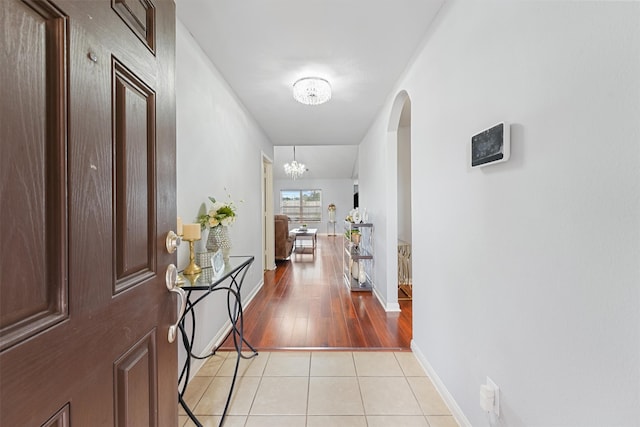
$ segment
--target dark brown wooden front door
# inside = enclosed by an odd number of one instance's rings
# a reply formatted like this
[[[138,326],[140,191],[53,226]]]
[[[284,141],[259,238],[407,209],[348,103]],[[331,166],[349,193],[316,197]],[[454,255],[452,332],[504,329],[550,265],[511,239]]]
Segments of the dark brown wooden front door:
[[[175,225],[175,98],[174,94],[175,6],[173,0],[1,0],[0,11],[0,235],[2,246],[0,257],[0,425],[8,427],[41,426],[177,426],[177,345],[167,343],[167,330],[176,317],[176,302],[165,286],[165,269],[175,258],[164,249],[164,236]]]

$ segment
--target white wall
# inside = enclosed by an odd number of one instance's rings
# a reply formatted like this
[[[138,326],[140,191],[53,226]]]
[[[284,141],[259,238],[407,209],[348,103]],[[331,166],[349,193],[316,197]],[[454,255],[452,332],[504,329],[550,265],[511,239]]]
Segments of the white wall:
[[[203,204],[210,207],[207,197],[212,196],[226,201],[227,190],[237,205],[237,222],[229,229],[233,247],[230,255],[254,255],[255,261],[246,277],[242,291],[244,297],[251,295],[263,281],[263,260],[261,243],[262,227],[262,204],[261,187],[262,151],[273,159],[273,147],[261,129],[239,101],[217,70],[206,57],[182,23],[178,21],[177,28],[176,95],[177,101],[177,209],[184,222],[194,222]],[[210,295],[197,309],[199,327],[196,338],[195,351],[200,352],[211,342],[227,321],[226,297],[221,293]],[[180,246],[178,257],[178,268],[183,269],[188,262],[188,245]]]
[[[401,90],[406,90],[412,101],[412,163],[413,201],[414,347],[453,399],[463,425],[489,425],[478,404],[479,387],[489,375],[501,388],[501,426],[640,426],[640,24],[640,2],[487,2],[449,1],[443,8],[420,51],[361,144],[360,196],[377,223],[386,224],[389,217],[379,194],[388,186],[389,177],[379,171],[388,170],[394,160],[388,150],[387,127],[394,97]],[[512,122],[512,157],[510,162],[474,170],[469,167],[468,146],[471,134],[502,120]],[[378,228],[376,235],[386,237],[391,231]]]
[[[411,129],[409,126],[402,126],[398,129],[397,136],[398,159],[397,174],[397,201],[398,211],[397,215],[398,221],[398,239],[406,242],[411,243],[412,239],[411,195],[411,137],[410,133]]]
[[[285,179],[276,179],[274,182],[274,211],[276,214],[280,213],[280,191],[294,189],[318,189],[322,190],[323,218],[323,222],[319,224],[309,223],[310,228],[318,228],[318,233],[327,233],[328,205],[333,202],[336,206],[336,232],[339,236],[343,231],[343,221],[347,216],[349,211],[353,209],[353,180],[349,179],[299,179],[295,180]],[[300,224],[291,222],[289,228],[294,228]],[[332,228],[328,232],[333,233]]]
[[[375,236],[374,279],[374,291],[386,311],[399,311],[397,300],[397,251],[398,229],[398,175],[397,171],[398,153],[397,145],[398,139],[397,132],[388,132],[388,122],[389,111],[381,113],[385,118],[376,120],[361,143],[359,154],[359,198],[360,206],[368,208],[369,222],[374,224]],[[397,129],[400,112],[405,101],[399,97],[394,104],[398,109],[392,128]],[[421,186],[414,181],[413,188]]]

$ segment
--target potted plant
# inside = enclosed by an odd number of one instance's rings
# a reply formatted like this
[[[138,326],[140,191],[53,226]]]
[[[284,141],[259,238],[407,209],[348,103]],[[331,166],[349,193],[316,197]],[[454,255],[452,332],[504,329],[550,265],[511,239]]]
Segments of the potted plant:
[[[209,197],[210,202],[213,204],[210,210],[203,214],[199,215],[197,219],[202,229],[209,228],[209,234],[206,245],[207,251],[215,252],[221,248],[225,263],[228,263],[230,250],[232,246],[229,235],[228,226],[232,225],[236,220],[236,208],[234,203],[228,194],[229,201],[225,202],[221,202],[212,197]]]
[[[353,230],[351,230],[350,237],[351,240],[355,246],[358,246],[360,242],[361,234],[359,230],[355,229]]]

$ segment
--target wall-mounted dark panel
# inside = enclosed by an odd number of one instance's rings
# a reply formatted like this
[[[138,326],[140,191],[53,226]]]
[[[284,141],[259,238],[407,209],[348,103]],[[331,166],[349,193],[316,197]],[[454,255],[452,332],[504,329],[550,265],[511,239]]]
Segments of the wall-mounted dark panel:
[[[66,157],[67,137],[67,18],[48,1],[3,2],[2,28],[19,28],[19,31],[4,31],[0,41],[0,50],[11,57],[2,58],[9,66],[3,67],[0,77],[3,97],[12,101],[0,110],[0,217],[0,236],[11,245],[4,248],[0,263],[0,350],[18,343],[59,322],[68,316],[67,285],[67,161]]]

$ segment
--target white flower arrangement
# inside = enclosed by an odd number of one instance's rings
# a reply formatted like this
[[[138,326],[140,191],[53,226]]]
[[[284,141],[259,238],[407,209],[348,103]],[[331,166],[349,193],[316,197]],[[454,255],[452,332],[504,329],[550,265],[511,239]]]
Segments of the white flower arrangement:
[[[218,201],[214,197],[209,197],[209,199],[213,204],[210,210],[205,214],[199,216],[198,219],[202,229],[216,227],[220,225],[225,226],[229,226],[236,222],[236,208],[234,202],[230,200],[227,203]]]

